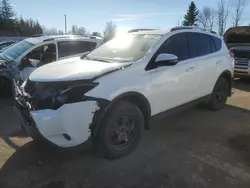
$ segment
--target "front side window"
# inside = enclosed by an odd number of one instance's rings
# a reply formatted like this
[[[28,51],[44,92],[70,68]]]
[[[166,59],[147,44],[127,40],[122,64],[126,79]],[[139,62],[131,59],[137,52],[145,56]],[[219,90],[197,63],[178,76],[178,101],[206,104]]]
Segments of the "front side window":
[[[157,53],[167,53],[172,54],[177,56],[179,61],[181,61],[185,60],[189,58],[189,51],[186,37],[185,33],[179,33],[181,34],[176,34],[167,39],[160,48],[159,52]]]
[[[213,52],[211,45],[210,37],[208,35],[201,33],[190,33],[192,32],[188,33],[187,34],[190,46],[191,55],[193,58],[202,56],[207,55]]]
[[[23,40],[23,41],[17,43],[11,46],[5,50],[1,53],[1,57],[2,55],[6,60],[13,61],[23,54],[24,53],[33,46],[35,45],[31,43],[26,41],[27,40]]]
[[[38,62],[40,62],[35,66],[41,66],[45,64],[50,63],[56,60],[56,45],[52,43],[53,44],[47,44],[34,49],[23,58],[22,63],[24,63],[26,65],[30,65],[30,61],[35,60]]]
[[[62,42],[58,42],[59,58],[65,57],[82,53],[86,52],[91,51],[95,48],[97,44],[96,42],[86,41],[64,41]]]
[[[118,36],[102,45],[87,55],[86,57],[90,59],[97,60],[112,62],[116,62],[120,63],[127,62],[133,62],[137,61],[143,57],[144,57],[147,52],[158,42],[161,36],[162,35],[158,35],[136,34],[127,34],[122,36]]]

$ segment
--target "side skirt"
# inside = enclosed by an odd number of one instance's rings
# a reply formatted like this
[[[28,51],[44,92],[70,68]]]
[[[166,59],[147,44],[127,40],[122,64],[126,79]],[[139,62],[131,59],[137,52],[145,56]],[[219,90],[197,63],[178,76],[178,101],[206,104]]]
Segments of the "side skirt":
[[[184,104],[173,108],[169,110],[162,112],[152,116],[151,119],[150,125],[152,122],[153,121],[165,118],[166,117],[175,113],[177,113],[191,107],[201,103],[206,103],[209,99],[211,96],[212,95],[209,95],[205,96],[201,98],[195,100]]]

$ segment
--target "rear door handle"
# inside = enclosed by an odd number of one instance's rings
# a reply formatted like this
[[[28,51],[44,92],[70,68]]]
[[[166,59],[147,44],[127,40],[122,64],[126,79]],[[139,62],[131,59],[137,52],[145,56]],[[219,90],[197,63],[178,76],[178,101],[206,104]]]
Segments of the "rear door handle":
[[[217,65],[221,63],[221,61],[217,61],[216,63]]]
[[[186,69],[186,72],[190,72],[195,70],[195,67],[190,67]]]

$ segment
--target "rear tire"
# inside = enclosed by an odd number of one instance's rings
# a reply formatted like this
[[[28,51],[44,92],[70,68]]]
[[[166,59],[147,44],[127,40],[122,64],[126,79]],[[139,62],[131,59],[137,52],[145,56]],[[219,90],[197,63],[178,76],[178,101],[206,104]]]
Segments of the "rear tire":
[[[226,103],[227,99],[229,95],[229,84],[228,80],[223,77],[217,81],[217,82],[214,88],[208,103],[210,109],[216,111],[223,109]]]
[[[141,136],[142,128],[144,125],[144,118],[142,113],[139,108],[135,105],[129,102],[125,101],[120,101],[114,106],[110,108],[106,114],[98,132],[97,138],[94,139],[94,145],[99,153],[99,154],[108,159],[113,159],[120,158],[129,154],[138,146]]]

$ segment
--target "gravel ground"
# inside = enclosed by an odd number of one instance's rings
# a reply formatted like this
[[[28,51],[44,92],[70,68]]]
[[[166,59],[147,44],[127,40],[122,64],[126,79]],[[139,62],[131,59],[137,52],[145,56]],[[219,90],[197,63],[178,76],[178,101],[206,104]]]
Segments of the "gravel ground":
[[[111,161],[100,158],[92,149],[91,143],[87,143],[82,152],[67,153],[53,150],[40,146],[25,135],[20,129],[18,125],[18,121],[11,105],[11,100],[0,99],[0,188],[92,188],[165,188],[223,188],[232,188],[236,187],[245,188],[250,188],[250,82],[236,81],[233,96],[228,100],[228,104],[224,110],[217,112],[212,112],[200,107],[194,107],[186,110],[154,123],[150,131],[145,131],[140,146],[130,155],[118,160]]]

